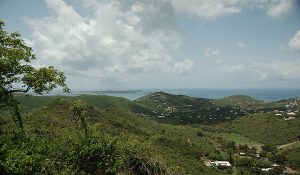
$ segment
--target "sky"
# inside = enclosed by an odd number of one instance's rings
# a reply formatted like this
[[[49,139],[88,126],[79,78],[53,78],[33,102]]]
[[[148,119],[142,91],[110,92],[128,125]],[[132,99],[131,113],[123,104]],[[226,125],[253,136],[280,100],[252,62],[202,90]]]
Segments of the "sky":
[[[250,88],[300,89],[300,0],[152,0],[28,0],[24,1],[16,0],[0,0],[0,17],[6,24],[5,29],[9,32],[19,31],[27,44],[33,48],[38,59],[32,63],[37,67],[52,66],[64,72],[67,77],[67,82],[71,89],[92,90],[113,89],[111,90],[166,88]]]

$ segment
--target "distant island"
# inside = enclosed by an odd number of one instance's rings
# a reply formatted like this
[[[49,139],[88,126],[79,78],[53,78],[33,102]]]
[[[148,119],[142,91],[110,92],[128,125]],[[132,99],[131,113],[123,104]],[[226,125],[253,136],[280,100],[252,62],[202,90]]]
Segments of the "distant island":
[[[97,90],[99,91],[95,90],[82,90],[84,91],[79,91],[79,93],[96,94],[125,94],[138,93],[144,91],[142,90]]]

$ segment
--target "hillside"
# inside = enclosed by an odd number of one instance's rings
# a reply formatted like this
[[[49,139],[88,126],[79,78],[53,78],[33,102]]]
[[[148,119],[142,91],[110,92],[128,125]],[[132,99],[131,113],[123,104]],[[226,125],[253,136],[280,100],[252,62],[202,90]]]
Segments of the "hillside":
[[[172,123],[188,124],[197,123],[209,123],[220,122],[233,119],[237,117],[245,115],[247,112],[243,110],[229,106],[219,106],[213,103],[208,99],[198,98],[181,95],[175,95],[163,92],[156,92],[135,100],[139,104],[151,108],[155,118],[159,121],[163,122]]]
[[[265,144],[276,145],[280,145],[296,141],[297,139],[297,135],[299,135],[300,125],[300,118],[295,119],[286,121],[281,117],[277,117],[273,114],[260,113],[262,114],[253,114],[238,118],[230,123],[224,123],[214,126],[223,132],[229,132],[238,133]]]
[[[168,109],[163,108],[166,106],[178,108],[180,109],[174,109],[177,110],[181,110],[184,108],[189,107],[193,108],[194,107],[201,106],[206,107],[210,107],[214,106],[208,101],[210,100],[200,98],[196,98],[183,95],[175,95],[163,92],[156,92],[142,97],[136,100],[138,103],[150,107],[154,110],[159,111],[164,111]]]
[[[262,102],[264,101],[257,100],[249,96],[241,95],[235,95],[226,97],[220,99],[212,100],[210,100],[218,105],[227,106],[236,106],[249,107],[264,103]]]
[[[26,109],[30,111],[34,109],[36,109],[44,105],[51,103],[59,98],[64,98],[75,101],[76,100],[81,100],[85,102],[90,105],[91,105],[100,110],[103,109],[110,107],[120,107],[125,108],[137,113],[149,113],[150,111],[151,110],[134,102],[126,99],[125,98],[117,97],[102,95],[91,95],[69,96],[62,97],[54,96],[43,96],[21,95],[17,95],[17,98],[20,102],[25,108]]]
[[[218,150],[222,154],[227,155],[220,150],[220,146],[211,137],[199,137],[197,134],[201,129],[187,127],[185,126],[175,126],[166,124],[162,124],[147,118],[137,116],[123,107],[110,107],[98,110],[89,105],[86,109],[87,113],[86,122],[88,126],[90,135],[94,141],[109,140],[116,140],[118,144],[118,151],[121,157],[127,157],[126,151],[130,150],[134,152],[134,156],[144,157],[148,157],[147,159],[157,160],[166,166],[170,171],[182,174],[224,174],[219,170],[213,170],[205,167],[202,160],[200,158],[204,155],[208,155]],[[24,141],[28,146],[13,144],[11,139],[14,135],[17,129],[10,116],[0,116],[4,121],[1,126],[2,131],[6,134],[0,134],[1,139],[5,142],[0,143],[5,153],[0,159],[7,158],[7,161],[2,163],[4,167],[10,167],[12,172],[25,166],[37,166],[35,171],[41,171],[39,168],[47,166],[52,173],[65,173],[74,168],[72,162],[68,157],[77,156],[74,152],[78,144],[85,140],[82,128],[72,116],[71,108],[74,101],[65,97],[56,99],[47,105],[41,107],[26,115],[24,119],[25,132],[30,141]],[[20,158],[25,156],[24,160],[16,161],[12,166],[9,161]],[[57,160],[65,165],[65,168],[58,166],[53,166]],[[32,153],[24,155],[24,152],[30,151]],[[44,146],[48,147],[45,150]]]
[[[21,134],[12,117],[5,113],[0,113],[0,170],[0,174],[4,172],[8,174],[31,174],[38,172],[42,174],[96,174],[89,171],[108,171],[99,174],[114,174],[108,172],[117,172],[122,175],[129,174],[144,174],[140,171],[156,170],[166,174],[226,174],[242,170],[251,175],[258,168],[269,166],[273,162],[277,162],[277,157],[284,155],[286,160],[282,165],[289,166],[299,170],[300,161],[297,155],[298,147],[293,147],[281,150],[266,151],[261,154],[262,158],[258,159],[254,156],[261,152],[263,145],[273,145],[277,146],[294,142],[299,136],[300,117],[285,122],[284,117],[276,117],[274,113],[259,113],[246,115],[237,106],[219,106],[206,99],[196,98],[179,95],[174,95],[162,92],[158,92],[133,101],[117,97],[85,95],[74,97],[62,97],[18,96],[18,99],[24,103],[25,108],[23,121],[26,135]],[[233,169],[222,170],[204,165],[209,160],[230,160],[230,156],[236,163]],[[242,163],[245,159],[239,155],[241,151],[247,152],[247,159],[256,168],[245,170]],[[202,116],[206,116],[201,120],[194,120],[193,116]],[[225,114],[232,118],[224,120]],[[281,102],[279,106],[285,106],[285,102]],[[207,117],[216,116],[213,120]],[[102,167],[99,169],[93,169],[93,167]],[[284,112],[291,110],[287,107]],[[185,125],[189,123],[193,125]]]

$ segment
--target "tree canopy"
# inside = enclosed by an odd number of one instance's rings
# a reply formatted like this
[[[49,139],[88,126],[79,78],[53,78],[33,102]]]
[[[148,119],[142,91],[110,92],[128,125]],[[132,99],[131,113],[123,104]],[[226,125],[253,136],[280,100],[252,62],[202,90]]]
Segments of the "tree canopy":
[[[25,42],[21,36],[18,32],[9,33],[4,30],[4,22],[0,20],[0,107],[8,107],[12,109],[12,113],[19,118],[20,116],[19,112],[18,103],[13,96],[14,93],[26,93],[30,91],[40,94],[50,91],[58,86],[62,87],[64,91],[70,91],[66,84],[66,78],[63,72],[56,70],[53,66],[39,68],[35,68],[32,63],[36,58],[31,47],[27,46]]]

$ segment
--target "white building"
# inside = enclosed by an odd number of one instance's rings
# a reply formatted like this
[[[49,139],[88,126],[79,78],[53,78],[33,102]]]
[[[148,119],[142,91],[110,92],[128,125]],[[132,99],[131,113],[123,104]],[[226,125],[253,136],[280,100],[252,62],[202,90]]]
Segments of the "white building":
[[[240,152],[241,157],[242,156],[245,156],[247,154],[243,152]]]
[[[283,119],[287,121],[290,120],[294,120],[296,118],[294,117],[290,116],[292,117],[290,117]]]
[[[231,167],[231,164],[227,161],[213,161],[215,162],[210,162],[211,164],[211,166],[222,167]]]
[[[261,168],[261,171],[264,172],[268,172],[272,170],[272,168]]]
[[[296,116],[296,113],[294,112],[290,112],[286,114],[289,116]]]

